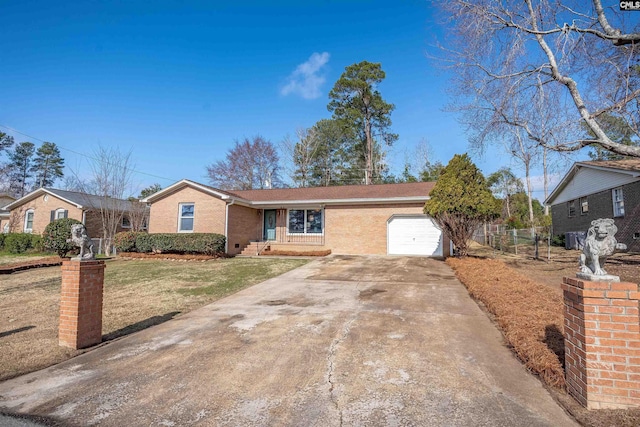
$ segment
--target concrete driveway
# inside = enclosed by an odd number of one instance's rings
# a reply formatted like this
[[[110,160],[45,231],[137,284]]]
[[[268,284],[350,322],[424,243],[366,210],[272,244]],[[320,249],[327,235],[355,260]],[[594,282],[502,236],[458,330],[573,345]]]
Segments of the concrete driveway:
[[[0,410],[51,417],[66,425],[145,426],[472,426],[572,426],[576,425],[504,346],[499,333],[443,262],[424,258],[335,256],[317,261],[165,323],[105,345],[59,365],[0,384]]]

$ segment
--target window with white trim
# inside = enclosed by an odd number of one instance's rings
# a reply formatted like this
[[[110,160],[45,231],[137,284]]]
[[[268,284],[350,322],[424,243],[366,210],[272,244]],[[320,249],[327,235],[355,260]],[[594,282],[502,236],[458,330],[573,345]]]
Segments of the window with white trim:
[[[131,223],[129,217],[125,215],[123,215],[121,224],[121,228],[131,228]]]
[[[623,188],[617,188],[612,190],[612,194],[613,208],[614,217],[621,217],[625,215],[624,208],[624,203]]]
[[[67,217],[67,211],[64,209],[57,209],[55,212],[55,219],[62,219]]]
[[[31,233],[33,230],[34,210],[32,209],[28,209],[25,214],[24,227],[24,232],[27,233]]]
[[[288,212],[288,219],[287,223],[288,227],[288,233],[293,234],[323,234],[323,213],[322,209],[290,209]]]
[[[195,203],[179,203],[178,232],[193,232],[194,228],[194,213]]]
[[[575,217],[576,213],[576,201],[574,200],[572,200],[567,202],[568,210],[568,217]]]

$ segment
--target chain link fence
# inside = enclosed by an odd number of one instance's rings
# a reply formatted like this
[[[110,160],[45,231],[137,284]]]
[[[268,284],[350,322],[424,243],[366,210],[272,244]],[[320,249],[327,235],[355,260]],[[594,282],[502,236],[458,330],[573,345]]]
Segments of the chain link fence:
[[[524,229],[508,229],[503,225],[487,224],[475,232],[472,238],[475,241],[483,245],[492,247],[494,250],[538,258],[551,259],[552,234],[549,227],[535,227]]]
[[[116,250],[110,239],[108,240],[101,238],[91,238],[93,246],[94,253],[97,255],[102,255],[107,253],[107,249],[111,249],[110,250],[111,257],[116,255]]]

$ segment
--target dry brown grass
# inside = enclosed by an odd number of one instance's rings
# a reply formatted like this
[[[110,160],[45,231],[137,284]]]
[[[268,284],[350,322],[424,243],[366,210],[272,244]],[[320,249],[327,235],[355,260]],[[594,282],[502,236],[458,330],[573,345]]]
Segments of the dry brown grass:
[[[204,261],[117,260],[107,261],[105,276],[103,319],[103,340],[113,339],[164,321],[302,265],[308,261],[296,259],[234,258]],[[76,355],[81,352],[59,347],[57,336],[61,279],[59,266],[21,271],[10,275],[0,275],[0,380],[6,379],[52,365]]]

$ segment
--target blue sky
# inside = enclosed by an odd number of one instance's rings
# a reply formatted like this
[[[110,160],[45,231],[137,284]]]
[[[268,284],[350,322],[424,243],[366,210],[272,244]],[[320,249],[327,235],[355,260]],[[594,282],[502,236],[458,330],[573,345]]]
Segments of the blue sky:
[[[61,2],[24,0],[0,5],[3,20],[0,35],[3,65],[0,69],[0,124],[59,146],[68,166],[81,175],[90,173],[87,159],[69,150],[90,155],[98,144],[130,150],[138,172],[134,178],[141,188],[158,181],[164,187],[183,177],[206,183],[206,165],[223,158],[234,140],[259,134],[277,143],[300,127],[310,127],[319,119],[331,117],[326,108],[329,90],[347,65],[362,61],[380,62],[387,76],[379,89],[386,100],[395,104],[392,130],[401,136],[389,154],[393,172],[400,173],[402,165],[420,139],[427,138],[435,158],[445,163],[455,154],[467,151],[467,140],[454,115],[441,111],[448,101],[444,91],[449,77],[427,59],[427,52],[441,35],[426,0],[382,1],[212,1],[101,1]],[[509,163],[509,158],[496,147],[482,159],[473,158],[486,175]],[[13,133],[18,143],[27,139],[39,145],[38,140]]]

